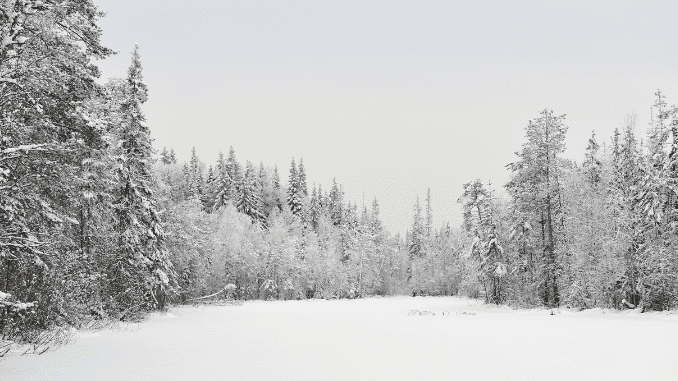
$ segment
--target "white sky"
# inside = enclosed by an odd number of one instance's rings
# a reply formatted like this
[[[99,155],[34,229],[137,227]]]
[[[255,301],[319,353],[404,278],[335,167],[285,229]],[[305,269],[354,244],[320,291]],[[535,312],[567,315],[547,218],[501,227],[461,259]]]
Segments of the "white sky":
[[[240,161],[277,165],[285,179],[292,157],[304,159],[309,181],[329,190],[333,176],[343,184],[350,200],[369,203],[375,195],[380,201],[383,221],[390,230],[403,232],[410,226],[417,193],[424,199],[427,186],[431,186],[436,226],[445,221],[460,223],[460,209],[456,202],[464,182],[477,177],[501,186],[510,178],[506,167],[524,142],[524,126],[545,107],[566,115],[568,156],[580,162],[592,130],[596,130],[599,141],[608,139],[627,113],[636,113],[641,130],[647,123],[657,87],[666,93],[668,104],[678,103],[678,51],[675,47],[678,25],[673,19],[678,7],[675,2],[645,1],[524,1],[448,2],[354,1],[332,2],[306,1],[205,1],[94,0],[107,15],[102,21],[104,44],[121,53],[99,63],[104,78],[125,76],[134,43],[138,43],[150,96],[144,108],[157,148],[174,147],[180,161],[188,160],[193,145],[202,161],[214,165],[219,151],[233,146]]]

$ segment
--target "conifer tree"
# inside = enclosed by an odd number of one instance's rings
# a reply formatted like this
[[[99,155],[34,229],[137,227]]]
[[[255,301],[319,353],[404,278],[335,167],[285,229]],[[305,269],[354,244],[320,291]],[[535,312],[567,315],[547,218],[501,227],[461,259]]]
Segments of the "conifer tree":
[[[657,167],[662,165],[666,154],[665,150],[669,135],[668,120],[670,118],[671,110],[667,108],[667,105],[665,101],[665,96],[659,89],[655,95],[657,98],[652,108],[652,119],[648,131],[648,156],[653,167]]]
[[[303,205],[303,192],[301,188],[300,181],[299,173],[296,166],[294,158],[293,158],[291,163],[287,193],[287,203],[292,213],[296,216],[303,219],[303,212],[304,214]]]
[[[238,188],[240,193],[239,192],[236,208],[239,212],[246,214],[250,217],[253,223],[258,222],[263,222],[264,216],[261,210],[261,205],[260,192],[257,185],[258,177],[251,162],[247,161],[244,175],[241,180],[241,184]]]
[[[421,257],[425,255],[425,226],[422,215],[422,209],[419,197],[417,194],[417,200],[414,206],[414,210],[413,223],[408,248],[408,252],[411,258]]]
[[[171,164],[172,160],[171,162],[170,154],[168,151],[166,146],[163,146],[163,148],[160,155],[161,155],[161,162],[166,165]]]
[[[305,171],[304,163],[303,162],[303,158],[299,160],[298,171],[298,184],[299,192],[300,196],[305,199],[308,195],[307,177]]]
[[[203,182],[203,178],[202,169],[194,146],[191,151],[191,157],[189,165],[189,189],[190,197],[194,197],[202,201],[204,197]]]
[[[327,204],[325,200],[325,196],[322,190],[322,184],[318,184],[318,188],[316,196],[317,198],[317,205],[318,203],[319,210],[326,208]]]
[[[228,196],[231,197],[236,194],[240,194],[240,190],[238,188],[239,184],[242,184],[241,177],[242,179],[242,169],[236,158],[235,152],[232,146],[229,149],[228,158],[226,164],[226,170],[228,174],[228,178],[230,179],[231,192],[233,192]]]
[[[674,274],[678,271],[678,256],[675,249],[678,242],[674,237],[678,231],[678,178],[676,170],[678,147],[678,107],[667,107],[662,93],[658,90],[653,112],[654,116],[650,130],[648,149],[649,159],[638,192],[635,198],[641,218],[640,231],[635,238],[639,245],[632,263],[636,270],[637,280],[638,301],[642,308],[664,309],[672,307],[678,298],[678,282]]]
[[[425,234],[427,238],[431,238],[431,237],[433,230],[433,218],[431,202],[431,195],[430,186],[427,190],[426,203],[426,213],[425,230]]]
[[[380,209],[378,201],[376,197],[373,199],[372,206],[372,229],[377,233],[378,233],[382,230],[382,226],[380,218]]]
[[[211,164],[208,168],[206,184],[207,185],[211,184],[214,180],[214,172],[212,167]]]
[[[315,183],[314,183],[312,191],[310,200],[309,213],[311,228],[317,232],[320,216],[321,211],[320,210],[321,207],[318,196],[318,192]]]
[[[272,183],[274,192],[274,196],[277,207],[279,212],[283,212],[283,205],[284,199],[282,195],[282,190],[279,173],[276,165],[275,164],[273,174]]]
[[[344,209],[343,204],[343,193],[336,181],[333,177],[333,182],[332,187],[329,194],[329,204],[328,206],[332,222],[335,226],[339,226],[342,224],[343,220]]]
[[[463,192],[458,202],[462,204],[463,222],[463,227],[465,231],[475,237],[484,238],[489,232],[492,224],[491,215],[491,211],[490,196],[488,190],[485,188],[480,179],[477,179],[463,184]]]
[[[234,188],[233,184],[227,163],[222,152],[219,152],[216,169],[215,171],[214,200],[212,210],[217,210],[228,203],[232,198],[234,194]]]
[[[132,64],[128,70],[126,99],[122,106],[123,124],[120,129],[121,148],[118,171],[120,187],[115,205],[119,246],[119,253],[116,261],[110,264],[109,271],[113,288],[110,294],[127,309],[137,306],[147,309],[163,307],[170,290],[170,277],[174,274],[164,244],[164,233],[155,206],[156,201],[153,195],[153,177],[151,165],[152,151],[150,133],[140,106],[147,100],[147,88],[143,81],[138,46],[135,46],[132,56]]]
[[[564,227],[561,221],[562,214],[560,186],[564,163],[559,156],[565,149],[565,135],[567,128],[563,123],[565,115],[555,116],[552,111],[546,109],[540,112],[541,116],[529,121],[526,131],[527,141],[518,155],[520,160],[507,165],[512,172],[512,177],[506,187],[513,198],[518,212],[528,220],[535,221],[541,230],[541,245],[543,252],[541,267],[540,292],[544,304],[550,306],[558,306],[560,302],[559,281],[558,277],[560,265],[557,255],[559,245],[564,245]]]
[[[214,209],[214,202],[216,198],[216,194],[217,182],[216,173],[211,165],[208,167],[207,178],[203,193],[202,204],[204,205],[205,211],[209,212]]]
[[[277,204],[278,193],[274,188],[272,181],[269,174],[269,171],[265,168],[263,163],[260,163],[258,171],[258,177],[257,184],[262,205],[261,210],[262,213],[265,218],[263,226],[268,227],[268,218],[278,209]]]
[[[600,182],[602,169],[601,168],[601,162],[598,157],[599,146],[595,138],[595,130],[589,140],[589,142],[585,154],[585,161],[583,162],[583,166],[587,174],[589,181],[593,184],[597,184]]]
[[[181,188],[182,194],[184,199],[191,199],[191,188],[192,178],[190,169],[188,163],[184,162],[182,168],[182,181]]]
[[[72,307],[86,296],[82,289],[90,287],[80,280],[69,283],[78,287],[64,287],[66,276],[73,280],[73,273],[92,274],[75,242],[81,241],[80,249],[94,244],[94,235],[98,230],[92,224],[100,217],[107,220],[109,216],[97,216],[97,210],[108,209],[108,200],[97,206],[91,192],[109,193],[109,160],[103,149],[108,122],[90,114],[88,101],[102,94],[103,89],[96,81],[100,73],[93,62],[111,55],[112,51],[101,45],[101,29],[97,20],[103,15],[90,0],[75,2],[17,1],[0,1],[0,259],[0,292],[11,295],[12,302],[4,298],[2,303],[30,302],[31,319],[20,319],[12,312],[18,305],[4,303],[0,326],[3,338],[33,330],[63,325],[62,315],[77,312]],[[78,216],[80,210],[88,216]],[[87,226],[76,226],[85,221]]]

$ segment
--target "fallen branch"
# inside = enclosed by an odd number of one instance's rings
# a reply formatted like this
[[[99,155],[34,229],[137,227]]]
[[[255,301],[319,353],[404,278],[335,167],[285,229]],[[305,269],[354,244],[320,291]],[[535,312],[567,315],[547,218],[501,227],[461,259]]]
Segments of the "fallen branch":
[[[188,301],[192,301],[204,299],[215,296],[225,291],[225,289],[223,289],[213,294],[201,297],[189,299],[186,300]]]
[[[629,302],[625,299],[622,299],[621,303],[627,307],[627,308],[631,309],[635,309],[636,307],[637,306]]]

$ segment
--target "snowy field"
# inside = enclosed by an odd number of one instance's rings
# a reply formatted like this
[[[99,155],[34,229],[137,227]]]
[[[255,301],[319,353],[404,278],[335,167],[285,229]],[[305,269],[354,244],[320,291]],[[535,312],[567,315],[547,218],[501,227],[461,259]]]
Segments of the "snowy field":
[[[678,380],[678,314],[623,312],[595,310],[580,312],[561,311],[552,316],[549,310],[520,311],[483,305],[475,301],[452,297],[400,297],[357,300],[262,302],[247,302],[240,306],[206,307],[181,307],[125,329],[81,334],[75,343],[41,355],[12,356],[0,360],[0,380],[503,380]],[[430,311],[436,315],[408,316],[411,310]]]

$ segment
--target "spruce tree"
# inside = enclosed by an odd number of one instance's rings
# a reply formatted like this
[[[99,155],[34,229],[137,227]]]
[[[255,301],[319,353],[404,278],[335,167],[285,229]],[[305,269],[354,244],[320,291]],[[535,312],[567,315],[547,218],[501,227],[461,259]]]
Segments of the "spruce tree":
[[[318,193],[315,183],[314,183],[311,195],[309,209],[310,224],[312,229],[317,232],[319,222],[320,214],[320,209],[321,207],[319,202]]]
[[[161,162],[166,165],[171,164],[171,160],[170,155],[168,151],[166,146],[163,146],[163,148],[160,155],[161,157]]]
[[[191,151],[191,157],[189,165],[189,189],[190,197],[194,197],[202,201],[204,197],[203,180],[204,182],[203,175],[201,165],[196,153],[195,147],[193,147]]]
[[[379,233],[382,229],[382,224],[380,218],[380,207],[377,199],[376,196],[373,200],[372,205],[372,219],[371,217],[372,229],[377,233]]]
[[[138,308],[149,309],[163,307],[170,291],[170,279],[174,273],[165,247],[163,230],[155,207],[156,201],[153,194],[152,151],[150,132],[146,125],[141,106],[147,99],[147,88],[143,81],[141,64],[137,44],[132,55],[132,64],[128,70],[126,99],[122,106],[123,124],[120,129],[121,147],[118,172],[120,187],[115,205],[118,236],[118,257],[109,267],[110,280],[113,286],[111,294],[125,310]]]
[[[287,203],[292,213],[296,216],[303,219],[303,191],[301,190],[300,183],[299,173],[293,157],[291,164],[289,178],[288,182],[287,197]]]
[[[214,211],[225,205],[232,199],[234,192],[233,182],[230,175],[227,163],[222,152],[219,152],[215,173],[214,188],[214,199],[212,209]]]
[[[426,213],[425,230],[425,234],[427,238],[431,238],[431,237],[433,230],[433,218],[431,201],[431,193],[430,188],[431,187],[427,188],[426,205]]]
[[[328,206],[332,223],[336,226],[340,226],[343,221],[343,193],[337,183],[333,177],[333,182],[331,190],[329,195]]]
[[[307,177],[305,171],[304,163],[303,162],[303,158],[299,160],[298,171],[298,188],[300,196],[301,196],[305,199],[308,195]]]
[[[589,140],[589,142],[585,154],[585,160],[583,163],[583,167],[591,184],[597,184],[600,182],[602,169],[601,168],[602,164],[598,157],[599,146],[595,138],[595,130]]]
[[[411,259],[424,256],[425,254],[425,227],[422,215],[422,209],[419,196],[417,195],[416,203],[414,206],[414,211],[413,222],[410,239],[408,245],[408,252]]]
[[[188,163],[184,162],[182,168],[182,178],[181,191],[184,199],[191,199],[191,190],[192,178],[190,169]]]
[[[207,178],[204,189],[203,194],[202,204],[204,205],[205,211],[210,212],[214,209],[214,204],[216,197],[217,185],[218,185],[215,171],[211,165],[208,167]]]
[[[236,208],[239,212],[243,213],[250,217],[253,223],[264,221],[264,216],[261,210],[261,205],[260,192],[257,185],[258,177],[251,162],[247,161],[244,175],[241,180],[241,184],[238,188],[240,193],[239,193],[237,201]]]
[[[229,185],[231,194],[228,197],[232,197],[236,194],[240,194],[239,184],[242,184],[242,169],[236,158],[235,152],[232,146],[229,149],[228,158],[226,162],[226,170],[228,174],[228,179],[230,179],[230,183]]]
[[[662,93],[657,91],[657,99],[653,108],[653,120],[650,130],[647,165],[643,174],[643,179],[635,198],[641,218],[640,231],[636,238],[640,244],[633,263],[637,270],[639,304],[644,308],[661,309],[670,308],[678,302],[678,282],[675,277],[678,267],[678,256],[675,249],[678,243],[675,237],[678,231],[678,178],[676,167],[678,149],[678,108],[667,106]]]

